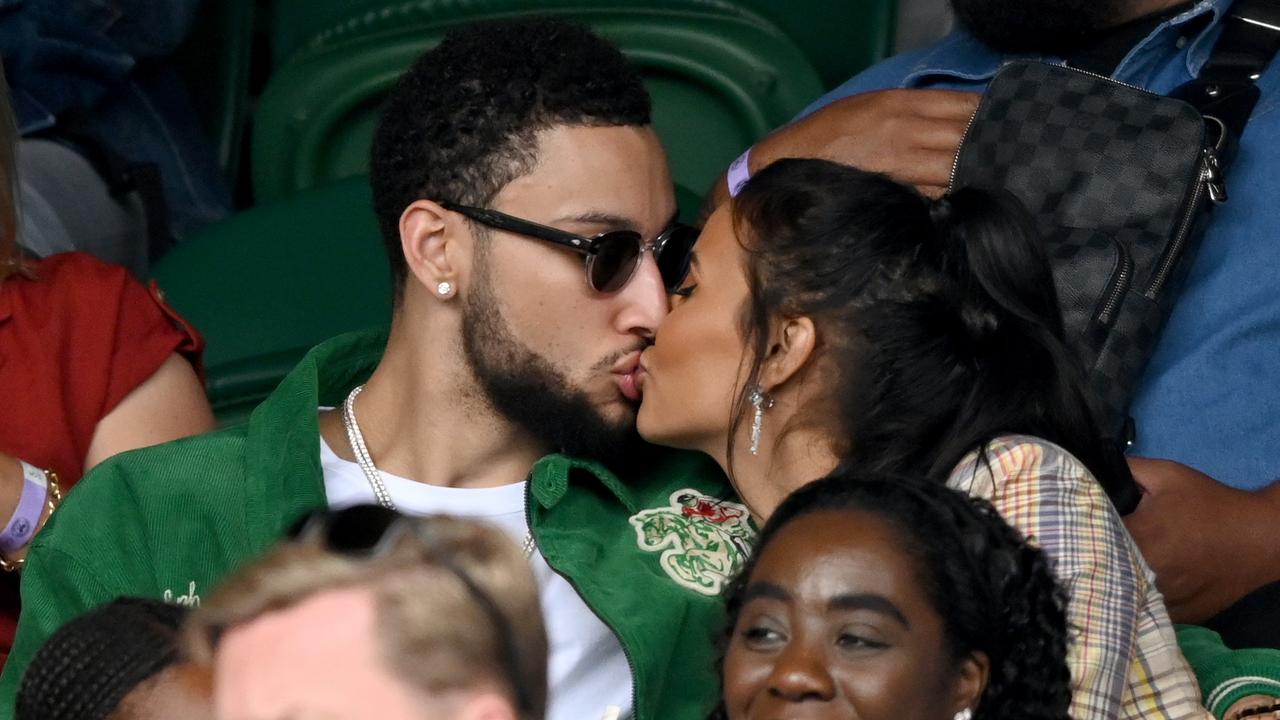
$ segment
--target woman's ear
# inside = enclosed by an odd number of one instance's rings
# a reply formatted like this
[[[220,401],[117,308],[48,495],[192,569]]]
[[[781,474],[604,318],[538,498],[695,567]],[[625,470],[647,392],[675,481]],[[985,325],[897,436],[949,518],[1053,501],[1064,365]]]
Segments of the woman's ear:
[[[770,393],[797,375],[813,358],[817,341],[816,328],[811,318],[804,316],[780,319],[771,327],[770,341],[764,361],[761,366],[760,383],[766,393]]]
[[[451,232],[451,224],[447,222],[449,212],[438,204],[429,200],[417,200],[408,206],[402,214],[399,225],[401,244],[409,274],[434,295],[445,283],[450,288],[456,288],[459,269],[454,261],[458,254],[455,244],[462,239],[459,233]]]
[[[989,659],[985,653],[975,652],[961,661],[952,697],[951,710],[949,715],[953,716],[967,709],[972,713],[976,712],[989,681],[990,667]]]

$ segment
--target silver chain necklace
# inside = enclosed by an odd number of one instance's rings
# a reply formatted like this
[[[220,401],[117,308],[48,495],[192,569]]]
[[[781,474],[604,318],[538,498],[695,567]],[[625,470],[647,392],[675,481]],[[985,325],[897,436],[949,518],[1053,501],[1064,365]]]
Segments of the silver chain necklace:
[[[364,385],[357,385],[349,394],[343,404],[342,416],[348,440],[358,464],[372,489],[376,500],[380,506],[393,510],[397,509],[368,450],[362,433],[355,416],[354,407],[355,398],[364,390]],[[525,557],[531,557],[536,547],[531,530],[526,532],[522,547]]]
[[[377,503],[383,507],[393,510],[397,509],[369,453],[362,433],[355,417],[354,408],[355,399],[364,389],[364,385],[358,385],[348,395],[343,405],[343,420],[348,440],[359,466],[373,490]]]

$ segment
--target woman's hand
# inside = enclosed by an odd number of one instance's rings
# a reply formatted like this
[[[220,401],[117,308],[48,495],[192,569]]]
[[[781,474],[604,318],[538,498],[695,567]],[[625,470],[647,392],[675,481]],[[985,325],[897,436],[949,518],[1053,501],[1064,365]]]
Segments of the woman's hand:
[[[1251,720],[1256,717],[1262,720],[1280,720],[1280,698],[1263,695],[1252,695],[1241,699],[1232,705],[1223,716],[1223,720],[1241,720],[1242,714],[1247,711],[1259,708],[1273,708],[1269,711],[1257,714],[1244,715],[1244,720]]]

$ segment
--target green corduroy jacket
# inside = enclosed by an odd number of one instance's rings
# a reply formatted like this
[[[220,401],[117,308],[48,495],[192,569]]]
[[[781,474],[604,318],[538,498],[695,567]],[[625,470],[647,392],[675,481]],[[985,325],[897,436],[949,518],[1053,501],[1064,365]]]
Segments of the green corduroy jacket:
[[[121,595],[155,597],[192,605],[228,573],[271,547],[303,512],[327,506],[319,455],[318,406],[337,406],[351,388],[369,378],[385,347],[385,332],[364,332],[338,337],[315,348],[243,425],[110,458],[83,479],[31,545],[21,587],[23,607],[16,640],[0,680],[0,716],[10,717],[21,676],[39,646],[67,620]],[[526,503],[535,540],[548,563],[571,582],[586,602],[617,635],[631,663],[635,684],[635,717],[639,720],[701,720],[717,702],[720,688],[714,660],[724,617],[720,591],[741,566],[753,535],[742,507],[723,500],[732,494],[719,468],[700,455],[656,450],[644,472],[611,472],[594,463],[559,455],[544,456],[530,471]]]

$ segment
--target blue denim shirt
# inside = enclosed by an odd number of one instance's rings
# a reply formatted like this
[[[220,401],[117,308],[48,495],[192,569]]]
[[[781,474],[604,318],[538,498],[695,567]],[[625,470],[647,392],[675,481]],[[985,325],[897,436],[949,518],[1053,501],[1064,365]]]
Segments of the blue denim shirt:
[[[1261,99],[1241,141],[1241,150],[1227,177],[1230,202],[1214,211],[1211,227],[1191,268],[1184,293],[1175,308],[1140,385],[1131,411],[1138,427],[1134,454],[1171,459],[1193,466],[1237,488],[1258,488],[1280,479],[1280,62],[1273,62],[1260,79]],[[965,32],[955,32],[931,47],[889,59],[852,78],[813,104],[807,113],[837,99],[865,91],[897,87],[982,90],[1003,62],[1012,58],[993,51]],[[1192,79],[1207,60],[1221,31],[1220,21],[1231,0],[1205,0],[1159,26],[1121,61],[1112,77],[1163,94]],[[1179,27],[1208,13],[1213,21],[1200,32],[1183,40]],[[1060,58],[1034,58],[1061,63]]]

